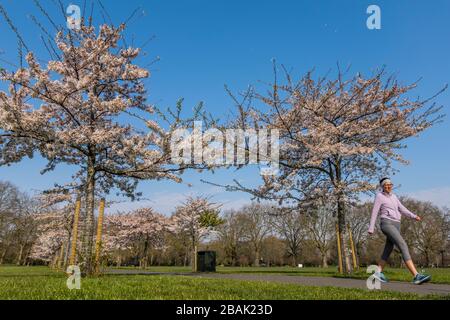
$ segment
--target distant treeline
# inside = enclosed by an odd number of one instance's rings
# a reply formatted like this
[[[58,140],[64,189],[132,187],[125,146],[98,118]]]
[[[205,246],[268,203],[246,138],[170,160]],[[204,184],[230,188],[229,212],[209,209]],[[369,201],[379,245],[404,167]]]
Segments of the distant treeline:
[[[320,203],[303,208],[283,208],[266,204],[251,203],[239,209],[220,212],[220,204],[213,204],[205,198],[190,198],[184,203],[174,208],[173,214],[169,217],[158,214],[151,207],[133,211],[107,215],[103,226],[104,234],[102,241],[101,260],[102,265],[132,265],[144,267],[154,265],[166,265],[187,266],[192,264],[194,249],[217,251],[217,264],[228,266],[282,266],[286,265],[325,266],[337,264],[336,218],[335,209],[332,205]],[[73,224],[73,204],[69,203],[64,206],[56,206],[43,202],[42,198],[31,197],[8,182],[0,182],[0,264],[47,264],[55,267],[66,265]],[[436,206],[431,203],[408,198],[402,198],[403,205],[424,218],[421,223],[404,218],[402,222],[402,233],[409,246],[413,258],[419,266],[448,266],[450,262],[450,210]],[[347,234],[352,236],[358,265],[364,266],[376,262],[383,249],[385,238],[380,231],[369,237],[367,233],[372,203],[347,205]],[[402,260],[398,251],[391,256],[391,264],[399,266]]]

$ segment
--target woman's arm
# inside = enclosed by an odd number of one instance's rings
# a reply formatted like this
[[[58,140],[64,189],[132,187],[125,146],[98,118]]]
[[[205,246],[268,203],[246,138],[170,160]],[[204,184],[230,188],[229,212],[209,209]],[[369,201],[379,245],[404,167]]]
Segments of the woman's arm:
[[[417,215],[416,215],[407,209],[400,201],[397,197],[396,197],[398,205],[398,209],[401,214],[408,217],[413,219],[417,219]]]
[[[382,203],[382,200],[380,194],[377,194],[372,211],[368,232],[371,233],[375,232],[374,231],[375,223]]]

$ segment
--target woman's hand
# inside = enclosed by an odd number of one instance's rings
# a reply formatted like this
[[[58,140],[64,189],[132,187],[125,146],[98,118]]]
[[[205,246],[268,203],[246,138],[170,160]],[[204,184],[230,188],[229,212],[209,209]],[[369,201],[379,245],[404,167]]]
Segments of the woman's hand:
[[[421,221],[423,219],[419,216],[416,216],[415,220],[417,221]]]

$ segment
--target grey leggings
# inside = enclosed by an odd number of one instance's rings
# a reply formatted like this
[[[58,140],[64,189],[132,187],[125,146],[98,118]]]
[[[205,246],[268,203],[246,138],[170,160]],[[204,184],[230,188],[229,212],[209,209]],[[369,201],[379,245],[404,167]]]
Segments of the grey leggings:
[[[395,244],[400,250],[403,258],[405,262],[412,259],[411,258],[407,245],[400,233],[400,222],[382,218],[380,222],[381,231],[385,234],[387,238],[383,253],[381,259],[387,261],[389,257],[392,252]]]

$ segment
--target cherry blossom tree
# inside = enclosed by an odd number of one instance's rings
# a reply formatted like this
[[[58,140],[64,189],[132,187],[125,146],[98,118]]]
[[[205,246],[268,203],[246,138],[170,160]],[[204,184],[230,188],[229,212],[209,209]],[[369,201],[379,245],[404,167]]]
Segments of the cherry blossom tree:
[[[190,248],[192,251],[192,255],[191,264],[195,258],[195,247],[199,244],[202,239],[211,234],[211,232],[215,231],[216,227],[223,223],[223,221],[219,216],[219,210],[220,206],[209,201],[207,197],[199,196],[197,197],[190,197],[181,205],[176,208],[174,213],[171,218],[172,227],[170,229],[172,232],[185,234],[190,240]]]
[[[106,253],[113,254],[118,252],[119,256],[121,251],[134,250],[139,258],[140,266],[146,268],[148,264],[148,257],[150,249],[156,249],[164,247],[164,234],[170,227],[170,222],[168,218],[156,212],[151,208],[142,208],[131,212],[109,215],[106,217],[105,222],[107,232],[103,244],[103,248]]]
[[[241,102],[233,96],[240,113],[229,126],[238,126],[244,129],[249,128],[278,129],[280,137],[280,169],[277,175],[265,175],[261,186],[257,188],[248,188],[237,181],[226,188],[231,191],[246,191],[259,198],[279,201],[286,205],[296,205],[300,208],[319,199],[323,199],[335,204],[341,236],[341,240],[345,261],[346,272],[351,272],[351,265],[345,238],[345,207],[362,193],[369,193],[376,188],[376,182],[382,175],[393,173],[393,162],[407,163],[399,151],[406,146],[406,139],[417,136],[441,120],[440,107],[430,102],[435,96],[428,99],[410,99],[410,93],[418,84],[402,85],[392,76],[387,76],[384,68],[365,78],[360,74],[345,80],[345,74],[339,71],[338,76],[333,79],[326,77],[315,79],[310,71],[297,81],[285,70],[285,84],[279,84],[275,65],[275,80],[267,94],[257,94],[253,88],[244,94]]]
[[[132,249],[128,242],[126,238],[121,234],[122,228],[122,220],[124,220],[124,214],[114,214],[112,215],[106,215],[104,219],[104,223],[105,233],[102,239],[101,248],[102,258],[106,258],[115,257],[117,262],[117,266],[120,266],[121,264],[123,252]]]
[[[40,229],[45,231],[46,227],[45,224],[50,223],[49,231],[63,234],[65,241],[61,240],[61,249],[64,253],[61,261],[60,261],[63,267],[67,266],[69,260],[69,256],[72,249],[73,232],[74,228],[76,202],[79,197],[78,190],[61,190],[59,187],[54,189],[47,190],[36,196],[40,204],[39,208],[40,212],[39,220],[45,225]],[[76,260],[83,263],[81,240],[79,236],[77,236],[76,247]],[[52,217],[55,221],[51,221]]]
[[[31,248],[29,258],[43,261],[55,265],[57,261],[64,267],[66,263],[67,255],[69,251],[69,246],[73,221],[73,207],[70,203],[65,206],[57,207],[55,204],[62,201],[57,202],[53,199],[43,196],[38,198],[41,201],[37,212],[32,216],[35,222],[37,227],[34,234],[36,238]],[[61,256],[62,260],[58,260]]]
[[[122,47],[121,42],[125,24],[118,26],[102,25],[96,30],[93,26],[82,23],[79,30],[59,31],[55,39],[56,48],[52,59],[43,65],[31,50],[26,56],[27,66],[14,71],[1,70],[0,79],[9,85],[8,91],[0,91],[0,165],[18,162],[26,156],[31,157],[38,151],[48,162],[42,173],[52,170],[59,164],[65,163],[79,168],[68,187],[75,187],[85,194],[85,208],[83,246],[86,274],[92,273],[92,254],[94,227],[94,194],[107,193],[114,189],[134,200],[138,181],[145,179],[169,179],[180,182],[179,173],[190,164],[172,165],[169,147],[171,135],[177,127],[182,125],[179,116],[181,111],[171,112],[171,121],[165,131],[156,121],[159,114],[146,101],[146,92],[143,81],[149,76],[149,71],[134,64],[140,53],[140,48]],[[183,125],[188,125],[188,119]]]
[[[38,235],[37,239],[33,245],[31,249],[30,256],[28,256],[32,259],[41,260],[49,263],[53,261],[57,258],[58,250],[60,250],[64,244],[68,242],[69,235],[66,230],[61,224],[61,219],[53,215],[51,216],[39,217],[38,220],[39,222]]]

